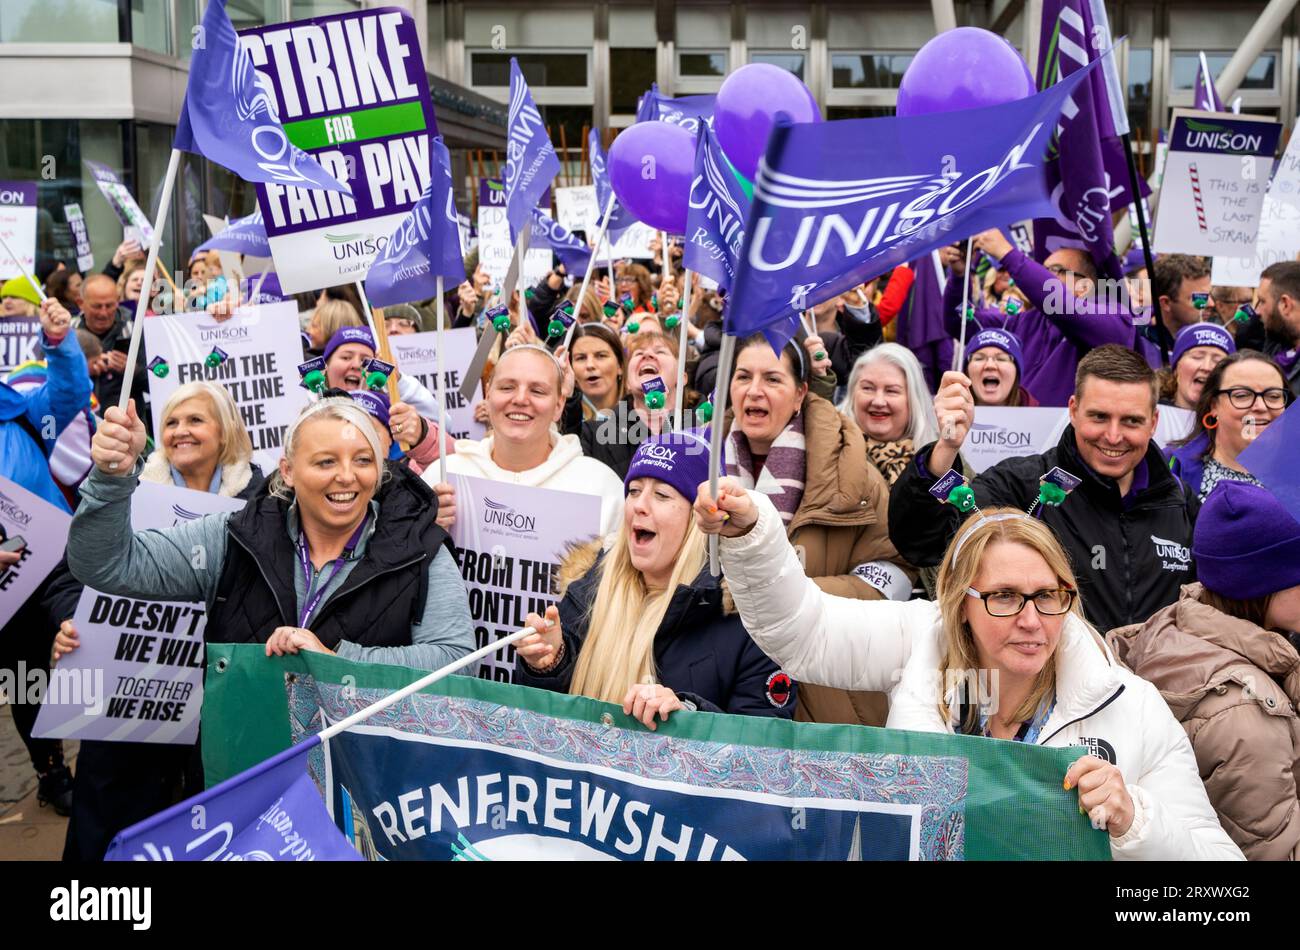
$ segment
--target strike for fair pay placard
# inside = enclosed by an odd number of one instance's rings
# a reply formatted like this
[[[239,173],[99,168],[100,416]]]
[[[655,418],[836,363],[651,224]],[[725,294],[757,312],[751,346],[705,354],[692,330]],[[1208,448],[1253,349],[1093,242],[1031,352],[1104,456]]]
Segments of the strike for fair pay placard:
[[[410,15],[394,8],[380,8],[244,30],[239,35],[262,79],[261,88],[274,93],[287,137],[337,178],[350,184],[353,195],[274,184],[257,184],[256,190],[283,293],[287,294],[359,281],[430,181],[430,138],[438,134],[416,27]]]
[[[477,649],[522,628],[528,612],[544,613],[546,607],[560,600],[552,592],[552,577],[569,550],[599,535],[600,499],[596,496],[502,483],[479,478],[448,475],[456,494],[456,518],[451,534],[468,596]],[[512,683],[516,650],[512,645],[482,660],[479,677]]]
[[[283,439],[288,426],[310,399],[308,392],[298,384],[297,365],[303,358],[296,303],[291,301],[241,308],[228,320],[221,322],[202,312],[150,317],[144,321],[144,341],[151,368],[149,379],[154,432],[162,432],[162,413],[168,398],[180,385],[204,379],[224,386],[239,409],[253,446],[253,460],[269,475],[283,452]],[[167,365],[163,374],[156,364],[159,359]]]
[[[64,553],[71,515],[0,475],[0,549],[22,552],[21,560],[11,567],[0,566],[0,627],[4,626],[60,561]]]
[[[457,439],[482,439],[486,433],[485,426],[474,419],[475,406],[482,401],[481,388],[476,386],[473,399],[467,399],[459,393],[464,369],[471,364],[478,341],[475,330],[470,327],[444,331],[443,372],[444,376],[448,434]],[[436,396],[436,331],[389,336],[390,349],[401,373],[415,378]],[[431,422],[438,423],[436,416]]]
[[[1152,246],[1155,252],[1243,258],[1254,253],[1262,205],[1282,127],[1275,119],[1175,110]]]
[[[201,603],[150,601],[84,589],[73,618],[82,645],[56,663],[32,734],[37,737],[185,744],[196,742],[202,701],[205,605]],[[136,531],[166,528],[213,513],[239,510],[245,504],[240,500],[168,485],[140,482],[132,497],[132,528]]]

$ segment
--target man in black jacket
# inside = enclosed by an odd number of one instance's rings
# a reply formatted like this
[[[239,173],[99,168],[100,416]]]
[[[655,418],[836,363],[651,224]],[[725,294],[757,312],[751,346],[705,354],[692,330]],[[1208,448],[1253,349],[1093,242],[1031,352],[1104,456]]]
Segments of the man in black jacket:
[[[1041,478],[1057,466],[1082,481],[1059,506],[1040,506],[1042,520],[1052,528],[1068,554],[1080,586],[1081,601],[1087,618],[1102,631],[1143,621],[1178,598],[1180,586],[1196,580],[1190,552],[1194,523],[1199,507],[1196,495],[1173,476],[1152,439],[1157,419],[1155,374],[1138,354],[1124,347],[1106,344],[1081,359],[1069,408],[1071,422],[1057,446],[1041,455],[1006,459],[975,478],[971,484],[979,507],[1008,506],[1027,512],[1039,497]],[[961,373],[946,373],[935,403],[942,438],[919,452],[892,488],[889,513],[890,536],[900,553],[915,565],[938,565],[963,516],[928,493],[932,485],[952,467],[975,415],[969,380]]]
[[[81,315],[73,325],[77,328],[84,328],[94,334],[102,346],[102,355],[88,364],[101,414],[107,406],[117,405],[127,373],[127,352],[133,328],[134,312],[121,305],[116,283],[105,275],[97,274],[87,278],[83,286],[83,306]],[[148,395],[148,375],[146,367],[145,347],[140,346],[131,387],[133,394],[137,394],[137,405],[143,405]],[[146,430],[151,429],[150,414],[142,409],[140,414],[146,423]]]
[[[1262,272],[1259,288],[1258,312],[1267,332],[1262,349],[1280,365],[1292,394],[1300,396],[1300,262],[1285,261],[1272,264]]]

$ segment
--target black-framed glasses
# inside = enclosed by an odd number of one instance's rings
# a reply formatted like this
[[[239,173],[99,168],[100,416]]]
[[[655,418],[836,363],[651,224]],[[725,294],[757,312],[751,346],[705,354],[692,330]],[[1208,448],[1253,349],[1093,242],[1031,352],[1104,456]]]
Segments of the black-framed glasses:
[[[983,601],[987,612],[993,617],[1011,617],[1020,614],[1027,603],[1032,601],[1039,615],[1050,616],[1062,615],[1069,611],[1078,592],[1069,588],[1044,589],[1027,594],[1005,590],[982,592],[968,587],[967,594]]]
[[[1256,398],[1262,398],[1266,407],[1275,410],[1284,408],[1289,404],[1291,397],[1289,390],[1279,387],[1274,387],[1261,391],[1256,391],[1246,387],[1242,386],[1216,390],[1215,396],[1227,395],[1230,403],[1234,408],[1243,410],[1251,408],[1255,402]]]

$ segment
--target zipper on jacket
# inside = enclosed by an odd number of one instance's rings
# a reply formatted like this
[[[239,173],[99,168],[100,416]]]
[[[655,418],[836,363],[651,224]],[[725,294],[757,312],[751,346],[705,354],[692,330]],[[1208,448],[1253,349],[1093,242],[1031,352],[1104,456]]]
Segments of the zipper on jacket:
[[[1089,712],[1070,721],[1062,725],[1050,735],[1036,743],[1038,745],[1044,745],[1063,730],[1071,725],[1078,723],[1097,714],[1117,699],[1124,691],[1126,687],[1121,684],[1117,690],[1108,698],[1098,706]]]

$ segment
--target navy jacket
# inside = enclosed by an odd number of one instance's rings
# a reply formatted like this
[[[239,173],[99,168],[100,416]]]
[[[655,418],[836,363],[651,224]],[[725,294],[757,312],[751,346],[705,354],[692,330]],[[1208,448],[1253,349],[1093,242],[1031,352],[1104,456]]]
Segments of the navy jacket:
[[[720,579],[710,576],[706,565],[693,584],[677,587],[654,640],[654,656],[658,682],[704,711],[793,718],[797,688],[785,673],[750,638],[733,606],[725,610]],[[599,559],[587,572],[569,585],[559,606],[565,649],[558,667],[541,675],[530,669],[522,657],[516,655],[516,679],[523,685],[563,692],[569,691],[576,658],[587,635],[590,612],[600,581]]]

